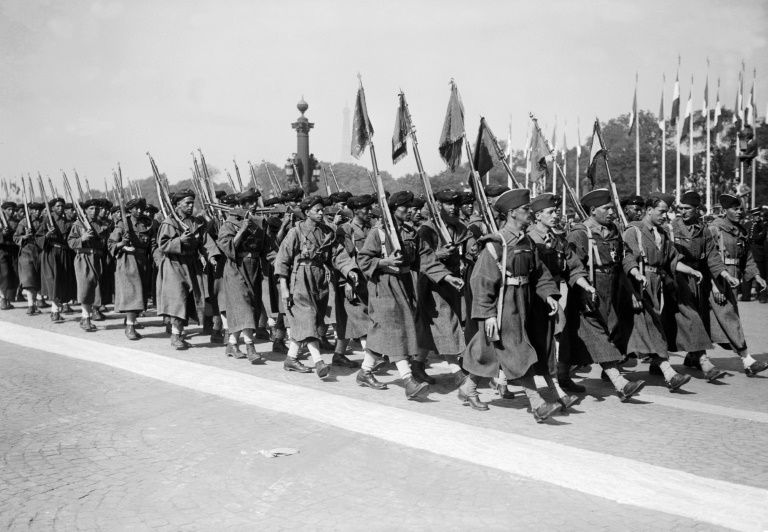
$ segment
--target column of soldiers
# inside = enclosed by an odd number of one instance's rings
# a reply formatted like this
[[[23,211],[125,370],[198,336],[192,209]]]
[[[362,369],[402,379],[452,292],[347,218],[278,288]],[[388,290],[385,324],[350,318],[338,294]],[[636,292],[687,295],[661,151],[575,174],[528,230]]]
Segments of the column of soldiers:
[[[632,357],[649,364],[649,374],[662,376],[670,391],[678,390],[692,378],[670,366],[669,351],[686,352],[684,365],[699,370],[709,383],[726,376],[706,354],[717,344],[740,356],[747,377],[768,369],[768,362],[752,358],[740,322],[737,295],[743,282],[755,283],[763,298],[765,266],[755,262],[740,200],[725,193],[718,198],[723,213],[708,223],[702,221],[701,199],[696,192],[685,192],[670,222],[674,198],[665,193],[629,197],[616,206],[608,189],[595,189],[579,199],[588,218],[571,224],[563,223],[561,197],[546,193],[531,199],[529,190],[490,185],[484,189],[499,232],[488,231],[473,193],[445,189],[434,194],[439,213],[425,209],[425,201],[404,190],[379,201],[375,196],[339,192],[328,197],[305,196],[301,188],[290,188],[260,205],[260,192],[252,189],[236,194],[216,193],[224,209],[195,214],[195,192],[185,189],[170,195],[172,214],[158,220],[157,211],[140,197],[125,204],[126,216],[104,200],[88,200],[78,208],[54,197],[48,205],[3,203],[5,224],[0,245],[0,308],[7,311],[22,293],[31,317],[50,301],[52,322],[60,323],[76,301],[81,307],[80,328],[93,333],[107,303],[114,303],[114,312],[124,314],[126,338],[140,340],[138,319],[153,300],[174,349],[188,349],[188,322],[209,323],[211,342],[224,344],[224,355],[258,364],[269,362],[253,345],[267,339],[286,370],[329,378],[333,366],[358,369],[356,383],[375,390],[388,389],[375,375],[389,362],[397,369],[408,400],[426,396],[435,379],[426,372],[429,354],[442,357],[450,368],[460,401],[482,412],[490,407],[479,399],[478,388],[486,378],[503,400],[515,397],[511,385],[521,386],[536,421],[542,422],[558,410],[570,408],[587,389],[572,378],[574,368],[598,364],[622,402],[639,393],[646,382],[628,379],[622,366]],[[374,222],[380,205],[389,209],[401,252],[389,253],[384,225]],[[346,355],[351,341],[359,342],[365,354],[359,366]],[[622,232],[617,224],[617,209],[622,208],[630,224]],[[540,395],[534,378],[544,379],[551,402]],[[436,216],[447,229],[447,242],[437,229]],[[311,366],[301,362],[303,350],[308,351]],[[321,350],[334,351],[328,365]],[[335,333],[335,346],[328,337],[331,323]]]

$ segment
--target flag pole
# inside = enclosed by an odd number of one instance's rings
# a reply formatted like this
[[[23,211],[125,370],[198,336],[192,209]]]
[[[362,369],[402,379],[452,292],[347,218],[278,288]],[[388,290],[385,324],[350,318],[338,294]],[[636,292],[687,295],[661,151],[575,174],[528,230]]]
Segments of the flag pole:
[[[581,149],[580,136],[580,121],[577,116],[577,136],[576,159],[576,167],[575,190],[576,198],[580,198],[580,164],[579,162]]]
[[[710,133],[711,131],[709,110],[708,103],[708,83],[709,59],[707,59],[708,67],[707,72],[707,76],[705,84],[705,109],[706,131],[707,138],[706,139],[706,161],[705,165],[706,171],[706,206],[708,215],[711,211],[712,204],[711,199],[711,163],[710,158],[711,142]]]
[[[662,132],[661,153],[661,192],[665,193],[666,191],[666,124],[663,111],[664,105],[665,73],[663,76],[662,95],[661,114],[660,119]]]
[[[681,58],[678,54],[678,67],[675,85],[678,105],[677,114],[674,118],[675,119],[676,145],[676,200],[679,204],[681,196],[680,188],[681,184],[681,147],[680,143],[681,139],[679,108],[680,104],[679,83],[679,74]],[[673,92],[673,99],[672,110],[675,111],[674,94]]]
[[[736,118],[735,125],[735,153],[736,161],[740,161],[737,167],[739,172],[739,180],[740,184],[744,184],[743,165],[739,158],[740,151],[739,146],[739,126],[744,126],[740,122],[740,116],[742,112],[741,108],[742,106],[743,80],[743,68],[739,75],[739,86],[734,113]]]
[[[640,144],[639,129],[640,125],[639,114],[639,109],[636,109],[635,124],[635,147],[636,177],[636,195],[640,195]],[[635,98],[637,94],[638,78],[638,73],[636,73],[636,79]]]
[[[693,175],[694,171],[693,130],[693,122],[694,120],[692,103],[691,105],[691,110],[689,122],[689,129],[688,133],[689,137],[689,175]],[[689,92],[689,101],[692,100],[693,75],[691,81],[691,88]]]
[[[755,95],[754,97],[755,89],[756,67],[753,72],[753,85],[750,97],[751,101],[750,103],[752,122],[755,138],[757,135],[757,111],[755,103]],[[758,158],[756,156],[752,161],[751,197],[751,207],[753,210],[756,206],[756,170]]]

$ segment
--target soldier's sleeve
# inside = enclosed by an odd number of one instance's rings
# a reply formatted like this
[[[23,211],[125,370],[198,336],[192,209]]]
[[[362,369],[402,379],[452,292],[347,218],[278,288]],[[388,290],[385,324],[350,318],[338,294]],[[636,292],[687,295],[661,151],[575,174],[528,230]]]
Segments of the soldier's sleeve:
[[[48,241],[48,237],[46,236],[48,229],[48,224],[47,220],[43,220],[39,225],[36,231],[34,231],[35,239],[37,246],[41,249],[45,249]]]
[[[421,239],[417,235],[416,240],[418,251],[418,257],[412,265],[419,272],[426,275],[433,283],[438,283],[451,273],[437,257],[434,250]]]
[[[107,243],[107,247],[109,252],[112,256],[116,256],[117,251],[116,245],[122,242],[123,236],[123,231],[122,224],[116,224],[108,239]]]
[[[237,256],[237,250],[234,244],[235,236],[237,232],[234,228],[233,224],[227,223],[225,222],[218,231],[218,238],[216,242],[218,248],[228,260],[236,260]]]
[[[501,273],[495,260],[487,249],[483,248],[480,252],[471,276],[470,281],[473,297],[471,311],[471,315],[472,319],[485,319],[497,316],[497,305],[501,283]],[[496,246],[499,257],[500,255],[500,246]]]
[[[742,280],[748,282],[755,278],[760,273],[758,269],[751,249],[747,249],[746,252],[746,257],[744,273]]]
[[[82,230],[79,224],[73,224],[69,232],[67,239],[67,243],[69,247],[73,249],[78,248],[84,247],[82,239],[83,232],[85,232],[83,227]]]
[[[569,250],[573,259],[579,261],[584,268],[588,263],[588,251],[589,241],[586,231],[578,230],[571,230],[567,237],[567,241]],[[569,268],[572,267],[569,260]]]
[[[274,273],[278,276],[288,278],[290,277],[294,256],[300,251],[298,248],[299,244],[298,240],[297,229],[293,228],[288,233],[281,243],[274,263]]]
[[[379,262],[382,258],[381,247],[381,242],[378,228],[374,227],[369,233],[364,244],[357,254],[358,264],[366,279],[370,280],[374,275],[378,267]]]
[[[14,234],[14,241],[17,245],[21,247],[25,245],[26,239],[25,234],[26,236],[26,219],[18,224]]]
[[[437,233],[430,225],[424,224],[418,228],[417,233],[419,239],[423,242],[430,248],[434,251],[438,248]]]
[[[532,275],[533,279],[531,280],[534,284],[537,295],[544,300],[548,297],[552,297],[557,300],[561,297],[560,291],[549,269],[540,258],[537,250],[534,253],[534,269]]]
[[[357,264],[354,258],[350,256],[345,246],[341,245],[343,244],[340,238],[333,247],[332,250],[332,261],[333,267],[341,273],[345,278],[348,277],[349,273],[357,269]]]
[[[564,276],[569,286],[573,287],[580,278],[588,278],[588,272],[581,259],[568,244],[565,251],[566,270],[565,268]]]
[[[158,247],[163,254],[174,254],[178,255],[182,254],[181,234],[178,229],[168,221],[164,221],[158,228]]]
[[[682,258],[682,256],[677,249],[672,240],[668,234],[666,241],[667,253],[666,262],[669,272],[673,274],[676,272],[678,263]]]
[[[622,262],[624,273],[627,274],[634,268],[639,268],[640,259],[641,255],[639,246],[641,245],[637,240],[637,232],[632,226],[623,233],[622,238],[624,245],[624,255]]]
[[[721,256],[717,249],[717,247],[711,231],[705,227],[704,232],[705,254],[708,268],[713,278],[718,279],[726,268]]]

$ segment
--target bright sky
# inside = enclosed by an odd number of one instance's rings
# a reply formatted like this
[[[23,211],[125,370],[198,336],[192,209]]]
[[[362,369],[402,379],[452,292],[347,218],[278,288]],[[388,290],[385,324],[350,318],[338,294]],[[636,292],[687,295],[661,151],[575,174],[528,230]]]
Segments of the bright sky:
[[[421,152],[428,174],[444,168],[437,149],[452,77],[457,81],[466,108],[468,134],[473,140],[481,113],[503,141],[511,120],[513,146],[523,147],[530,110],[550,132],[557,116],[558,138],[566,130],[570,147],[575,142],[578,117],[584,139],[595,115],[607,118],[630,111],[636,71],[639,75],[639,107],[658,112],[663,73],[669,111],[679,52],[683,109],[694,74],[694,109],[700,109],[709,56],[711,99],[715,97],[717,77],[722,76],[721,100],[732,108],[742,60],[746,63],[746,94],[757,68],[757,113],[763,117],[768,97],[768,2],[744,0],[667,0],[431,1],[158,0],[104,1],[2,0],[0,14],[0,177],[12,177],[39,170],[60,182],[60,168],[87,176],[96,189],[120,160],[124,174],[135,178],[151,175],[147,150],[173,181],[190,176],[191,151],[201,147],[210,165],[231,170],[234,155],[242,170],[247,160],[281,162],[297,149],[291,123],[300,115],[295,106],[303,94],[310,107],[306,115],[314,124],[309,147],[320,160],[341,160],[342,108],[354,104],[358,71],[362,74],[381,167],[397,176],[416,170],[412,155],[392,167],[390,145],[399,88],[406,93],[419,139]],[[361,164],[371,165],[367,152]]]

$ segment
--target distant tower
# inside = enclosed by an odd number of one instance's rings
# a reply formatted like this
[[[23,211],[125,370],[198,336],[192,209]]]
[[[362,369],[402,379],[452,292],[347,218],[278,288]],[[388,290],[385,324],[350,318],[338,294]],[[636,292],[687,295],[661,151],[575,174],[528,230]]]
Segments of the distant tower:
[[[309,191],[310,184],[313,172],[313,168],[310,164],[309,139],[309,131],[315,126],[304,115],[308,108],[308,104],[304,100],[302,94],[302,98],[297,105],[297,109],[301,112],[301,116],[292,124],[292,128],[297,131],[297,155],[294,161],[300,174],[296,179],[302,181],[304,190]]]
[[[346,163],[352,162],[351,151],[351,127],[350,120],[351,110],[346,102],[343,111],[342,136],[342,141],[340,161]]]

